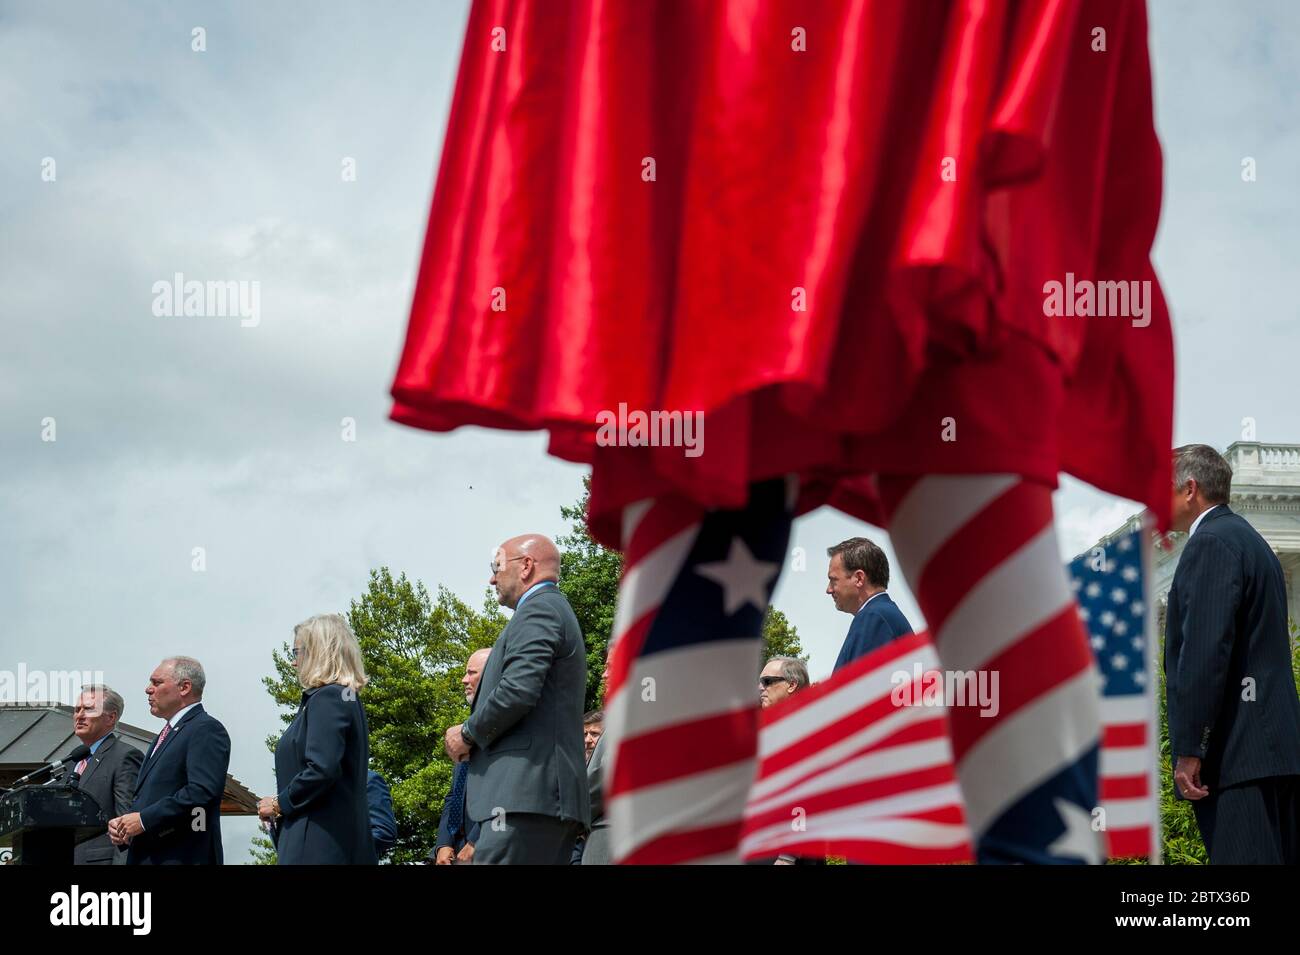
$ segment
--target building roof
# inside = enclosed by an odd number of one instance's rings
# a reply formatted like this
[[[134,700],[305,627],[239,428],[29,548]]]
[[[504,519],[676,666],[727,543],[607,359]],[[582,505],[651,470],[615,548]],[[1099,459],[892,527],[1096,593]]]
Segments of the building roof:
[[[0,770],[17,770],[30,771],[44,764],[58,760],[73,750],[80,742],[72,730],[73,708],[65,704],[34,702],[0,702]],[[255,815],[258,797],[231,775],[227,774],[221,810],[223,815]],[[146,753],[157,734],[119,721],[114,731],[118,738]]]

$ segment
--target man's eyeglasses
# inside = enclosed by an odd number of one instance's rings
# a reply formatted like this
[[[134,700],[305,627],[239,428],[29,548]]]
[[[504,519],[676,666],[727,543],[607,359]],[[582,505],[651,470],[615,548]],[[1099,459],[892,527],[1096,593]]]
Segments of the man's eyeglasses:
[[[777,683],[784,682],[788,682],[785,677],[777,676],[761,676],[759,680],[760,685],[765,688],[769,688]]]
[[[499,573],[500,573],[503,568],[495,561],[489,564],[491,572],[494,576]],[[525,559],[528,555],[522,555],[516,557],[510,558],[505,562],[508,563],[513,561]]]

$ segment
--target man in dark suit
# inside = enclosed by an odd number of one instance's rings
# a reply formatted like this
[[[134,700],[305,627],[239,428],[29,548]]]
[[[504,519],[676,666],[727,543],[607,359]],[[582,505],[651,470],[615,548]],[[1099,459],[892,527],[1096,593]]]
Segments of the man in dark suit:
[[[1190,798],[1211,863],[1300,864],[1300,703],[1292,673],[1284,574],[1277,557],[1256,530],[1228,507],[1231,467],[1212,447],[1189,444],[1174,451],[1173,529],[1189,533],[1168,597],[1165,654],[1168,723],[1176,798]]]
[[[110,818],[124,814],[130,807],[143,755],[138,749],[121,739],[113,732],[124,710],[124,699],[108,686],[95,684],[83,689],[73,713],[74,734],[92,753],[72,768],[79,774],[78,787],[93,798]],[[102,835],[76,845],[73,860],[77,865],[108,865],[125,863],[125,853],[117,852],[106,830]]]
[[[454,764],[453,783],[440,818],[435,849],[429,854],[434,864],[445,865],[472,862],[479,831],[478,826],[469,819],[466,810],[466,797],[469,766],[468,760]],[[471,654],[466,662],[462,684],[467,702],[472,708],[484,666],[491,653],[491,648],[482,648]]]
[[[541,535],[523,535],[503,543],[494,556],[491,581],[501,604],[516,610],[486,663],[469,720],[446,731],[445,746],[454,760],[470,759],[466,804],[470,818],[481,826],[474,857],[476,863],[569,864],[576,838],[587,828],[589,809],[582,729],[586,675],[586,651],[579,624],[565,596],[558,590],[559,554],[553,542]]]
[[[834,672],[895,639],[913,633],[912,628],[901,611],[886,592],[890,571],[887,557],[881,549],[868,539],[859,537],[846,540],[828,549],[830,560],[826,593],[832,596],[836,609],[853,615],[854,619],[834,666]]]
[[[612,853],[608,819],[605,814],[603,787],[605,783],[605,768],[608,745],[605,740],[603,711],[595,711],[601,714],[601,731],[588,753],[586,769],[590,815],[587,835],[579,841],[575,848],[574,864],[588,865],[608,865],[612,863]],[[609,674],[609,665],[606,659],[599,687],[601,699],[605,696]],[[584,716],[584,743],[589,739]]]
[[[389,786],[380,773],[370,769],[367,773],[367,801],[369,821],[376,860],[382,859],[395,845],[397,838],[397,828]]]
[[[147,753],[137,780],[131,811],[109,821],[109,835],[114,844],[127,851],[127,864],[223,864],[220,828],[220,808],[230,756],[230,740],[223,725],[204,711],[201,700],[206,681],[202,666],[192,658],[176,657],[163,660],[151,675],[146,692],[152,714],[167,721]]]
[[[583,865],[609,865],[612,861],[611,839],[609,828],[609,821],[605,815],[603,792],[607,750],[604,733],[596,741],[587,765],[587,779],[590,810],[590,829],[582,846],[578,861]]]

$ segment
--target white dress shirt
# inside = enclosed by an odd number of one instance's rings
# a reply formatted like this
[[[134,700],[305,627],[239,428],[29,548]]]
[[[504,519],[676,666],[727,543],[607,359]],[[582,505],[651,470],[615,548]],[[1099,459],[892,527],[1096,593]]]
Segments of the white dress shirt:
[[[1221,505],[1215,504],[1203,511],[1194,521],[1190,527],[1188,533],[1189,539],[1196,531],[1198,526],[1206,516],[1213,510]]]
[[[886,592],[885,590],[881,590],[866,600],[855,614],[859,612],[869,604],[873,600],[877,597],[884,595]]]

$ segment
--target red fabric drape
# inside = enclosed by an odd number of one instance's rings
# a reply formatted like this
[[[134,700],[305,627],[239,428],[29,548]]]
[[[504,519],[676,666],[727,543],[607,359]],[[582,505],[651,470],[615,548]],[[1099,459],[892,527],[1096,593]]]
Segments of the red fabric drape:
[[[1154,132],[1144,5],[1130,1],[862,0],[481,0],[472,9],[404,348],[393,388],[395,420],[441,432],[466,424],[549,431],[552,454],[593,465],[591,529],[605,544],[618,545],[617,514],[631,501],[674,491],[710,507],[742,507],[751,481],[794,471],[803,475],[801,511],[827,502],[878,524],[884,521],[871,481],[873,474],[1014,472],[1053,485],[1060,470],[1153,507],[1163,526],[1167,518],[1173,371],[1171,325],[1148,257],[1161,205],[1161,152]],[[628,409],[705,412],[704,454],[689,458],[680,447],[597,448],[596,414]],[[1045,286],[1081,281],[1150,282],[1146,318],[1045,316]]]

